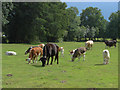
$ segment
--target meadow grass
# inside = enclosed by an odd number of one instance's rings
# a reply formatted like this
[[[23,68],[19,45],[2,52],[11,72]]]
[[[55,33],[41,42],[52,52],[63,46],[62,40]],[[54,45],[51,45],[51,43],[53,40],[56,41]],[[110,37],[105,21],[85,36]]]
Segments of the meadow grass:
[[[5,88],[118,88],[118,44],[116,48],[113,47],[109,48],[108,48],[111,57],[110,59],[110,63],[107,65],[103,65],[103,59],[102,52],[105,48],[105,44],[102,42],[95,42],[93,46],[92,50],[87,51],[85,59],[85,61],[83,61],[83,57],[81,57],[80,61],[77,59],[76,58],[74,62],[71,62],[71,57],[69,54],[69,50],[75,49],[81,47],[82,47],[86,44],[83,42],[64,42],[62,43],[55,43],[59,46],[63,46],[65,50],[64,57],[61,57],[59,53],[59,63],[57,66],[57,62],[54,62],[53,65],[49,65],[44,67],[40,66],[43,64],[39,62],[32,64],[26,64],[28,63],[24,60],[29,57],[27,56],[29,55],[24,55],[25,52],[31,45],[28,44],[3,44],[2,47],[2,87]],[[18,53],[17,54],[16,56],[9,56],[5,55],[5,52],[9,50],[12,50]],[[12,76],[7,76],[7,74],[12,74]],[[36,46],[34,45],[32,45],[32,46]]]

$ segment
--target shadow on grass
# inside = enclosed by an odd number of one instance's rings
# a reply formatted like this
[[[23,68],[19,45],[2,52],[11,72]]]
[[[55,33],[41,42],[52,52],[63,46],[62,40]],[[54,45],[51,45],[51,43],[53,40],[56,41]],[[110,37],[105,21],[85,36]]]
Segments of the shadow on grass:
[[[33,65],[31,66],[38,67],[44,67],[41,65]]]
[[[104,64],[95,64],[95,66],[102,66],[106,64]]]

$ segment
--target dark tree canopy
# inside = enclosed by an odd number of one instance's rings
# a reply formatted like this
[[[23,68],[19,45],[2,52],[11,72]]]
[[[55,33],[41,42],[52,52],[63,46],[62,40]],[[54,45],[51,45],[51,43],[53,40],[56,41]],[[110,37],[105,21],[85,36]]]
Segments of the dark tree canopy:
[[[47,42],[66,41],[80,41],[83,37],[86,41],[86,38],[92,39],[99,38],[111,38],[115,39],[119,37],[120,39],[120,34],[118,31],[118,27],[120,27],[120,25],[117,23],[120,21],[118,15],[119,17],[119,12],[115,13],[112,13],[109,18],[110,22],[106,21],[102,15],[101,10],[96,7],[89,7],[82,11],[82,12],[79,17],[79,13],[78,9],[76,7],[72,7],[68,8],[67,7],[66,3],[58,2],[20,2],[22,3],[16,2],[3,2],[2,5],[2,30],[4,35],[5,33],[5,37],[3,37],[4,41],[6,38],[7,40],[8,41],[12,43],[32,43]]]

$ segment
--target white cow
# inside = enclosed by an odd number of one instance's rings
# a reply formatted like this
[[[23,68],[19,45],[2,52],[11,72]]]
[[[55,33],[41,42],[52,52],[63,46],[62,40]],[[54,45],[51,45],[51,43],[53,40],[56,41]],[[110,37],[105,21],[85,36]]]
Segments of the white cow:
[[[103,50],[103,61],[104,59],[103,64],[108,64],[109,63],[110,55],[109,51],[107,50]]]
[[[17,55],[16,52],[12,51],[6,51],[6,55]]]
[[[85,42],[85,46],[87,49],[91,49],[93,45],[93,41],[92,40],[88,40],[90,41]]]

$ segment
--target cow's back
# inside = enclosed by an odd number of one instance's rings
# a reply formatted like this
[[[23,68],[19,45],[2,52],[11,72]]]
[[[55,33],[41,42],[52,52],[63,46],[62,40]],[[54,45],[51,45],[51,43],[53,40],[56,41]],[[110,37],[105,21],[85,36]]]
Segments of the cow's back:
[[[112,46],[116,45],[116,41],[114,40],[108,40],[110,41],[105,41],[105,43],[106,45],[111,47]]]
[[[76,49],[74,54],[73,57],[76,57],[81,55],[79,54],[84,54],[87,50],[85,47],[81,47],[77,49]]]
[[[59,47],[55,44],[46,44],[43,49],[43,56],[53,56],[57,54],[58,53],[58,49]]]

